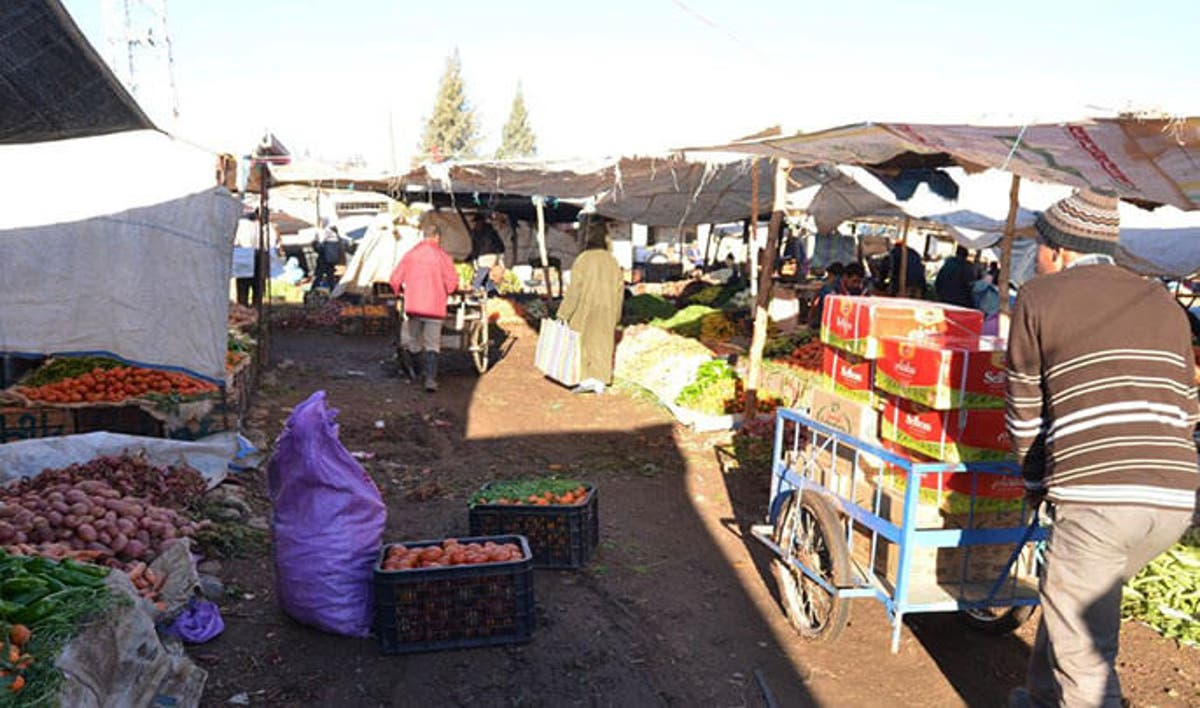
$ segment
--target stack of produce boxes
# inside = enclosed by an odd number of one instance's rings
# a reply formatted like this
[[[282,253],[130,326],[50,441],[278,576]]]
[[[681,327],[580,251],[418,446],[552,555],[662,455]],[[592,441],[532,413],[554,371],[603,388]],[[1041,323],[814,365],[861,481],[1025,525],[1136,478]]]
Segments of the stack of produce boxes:
[[[1010,449],[1004,425],[1005,368],[1003,340],[981,336],[982,312],[924,301],[887,298],[831,296],[826,302],[820,336],[825,345],[822,390],[815,393],[811,414],[813,419],[917,462],[942,461],[951,463],[1006,459]],[[966,527],[969,517],[974,528],[1018,525],[1019,519],[1020,479],[1001,475],[949,473],[923,477],[921,503],[916,516],[920,528]],[[996,579],[1012,548],[974,547],[964,558],[962,549],[915,549],[913,578],[934,577],[941,582],[966,581],[981,582]],[[887,464],[875,475],[859,455],[869,485],[849,491],[842,460],[826,486],[868,508],[897,525],[902,521],[905,474]],[[894,545],[878,539],[873,560],[869,533],[860,528],[852,548],[856,560],[894,583],[899,555]],[[874,501],[875,485],[883,486],[877,509]],[[971,503],[972,487],[977,500]]]

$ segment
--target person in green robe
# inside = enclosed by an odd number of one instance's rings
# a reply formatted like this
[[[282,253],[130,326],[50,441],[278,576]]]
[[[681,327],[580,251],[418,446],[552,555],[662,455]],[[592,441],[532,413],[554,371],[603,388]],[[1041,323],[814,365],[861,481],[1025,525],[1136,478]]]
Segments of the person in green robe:
[[[607,229],[605,224],[592,221],[587,224],[585,250],[575,259],[570,272],[570,283],[557,314],[573,330],[580,334],[581,358],[581,382],[572,390],[576,393],[603,393],[606,386],[611,385],[615,342],[615,331],[620,319],[624,297],[624,277],[620,265],[607,249]]]

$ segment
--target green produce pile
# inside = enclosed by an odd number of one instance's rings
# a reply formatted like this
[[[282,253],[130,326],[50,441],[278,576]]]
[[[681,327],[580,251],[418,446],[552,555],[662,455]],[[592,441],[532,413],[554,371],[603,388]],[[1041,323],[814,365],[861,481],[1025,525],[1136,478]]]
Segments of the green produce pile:
[[[737,396],[737,375],[724,359],[715,359],[702,365],[697,372],[695,381],[682,389],[674,403],[689,409],[713,415],[722,415],[726,413],[727,402]]]
[[[696,338],[700,336],[704,316],[720,310],[702,305],[689,305],[668,318],[656,318],[650,321],[649,324],[681,335]]]
[[[726,305],[743,291],[748,292],[748,288],[741,284],[713,285],[705,287],[687,295],[683,299],[687,305],[703,305],[720,308]],[[746,296],[742,294],[739,304],[744,307],[748,306],[742,301]]]
[[[566,494],[580,487],[589,487],[591,486],[577,480],[553,478],[540,478],[538,479],[504,480],[491,482],[476,492],[469,501],[470,506],[491,502],[501,498],[522,500],[532,496],[541,496],[547,493],[558,495]]]
[[[36,387],[93,372],[94,368],[109,369],[124,365],[120,362],[106,357],[81,357],[57,358],[51,359],[30,374],[26,379],[22,381],[22,385],[29,387]]]
[[[1181,540],[1149,564],[1122,589],[1122,618],[1144,622],[1165,636],[1192,646],[1200,646],[1200,527],[1193,527]]]
[[[770,338],[765,344],[763,355],[766,359],[786,358],[790,356],[795,349],[804,345],[816,337],[817,331],[803,326],[790,333]]]
[[[640,324],[656,319],[670,318],[675,314],[676,308],[668,301],[659,295],[653,294],[641,294],[628,298],[624,303],[622,321],[628,324]]]
[[[65,560],[57,562],[41,557],[11,556],[0,550],[0,630],[7,638],[11,625],[23,625],[30,630],[30,638],[23,651],[31,657],[22,668],[7,665],[8,656],[0,657],[0,663],[8,673],[0,682],[0,706],[19,705],[50,705],[63,678],[54,664],[63,647],[81,630],[84,622],[112,606],[115,598],[105,584],[108,568]],[[12,689],[18,678],[23,687],[18,692]]]

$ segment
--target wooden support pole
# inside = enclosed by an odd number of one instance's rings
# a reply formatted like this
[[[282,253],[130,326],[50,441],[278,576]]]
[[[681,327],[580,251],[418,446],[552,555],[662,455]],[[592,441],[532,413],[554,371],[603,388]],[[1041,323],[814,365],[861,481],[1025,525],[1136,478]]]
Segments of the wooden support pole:
[[[758,157],[752,160],[751,171],[751,204],[752,212],[750,216],[747,249],[748,276],[752,295],[756,297],[758,293],[757,272],[758,262],[756,245],[759,208],[759,180]]]
[[[747,378],[744,394],[745,398],[744,415],[745,420],[751,420],[755,417],[757,404],[757,391],[761,383],[762,361],[769,325],[769,309],[773,279],[773,270],[768,262],[762,266],[761,273],[757,274],[758,288],[755,302],[754,321]],[[790,170],[790,160],[780,159],[776,162],[773,207],[769,223],[767,241],[765,252],[768,258],[777,251],[782,228],[788,177]]]
[[[546,287],[546,300],[553,296],[546,243],[545,232],[544,199],[536,195],[533,200],[536,209],[537,223],[537,243],[539,251],[539,255]],[[562,276],[560,271],[559,275],[560,281],[559,290],[561,296],[562,288],[561,280]]]
[[[906,214],[899,243],[899,263],[894,267],[898,267],[898,278],[897,297],[906,297],[907,275],[907,239],[911,218]]]
[[[1008,293],[1012,260],[1013,245],[1015,237],[1015,225],[1019,207],[1019,197],[1020,177],[1014,173],[1012,177],[1009,196],[1009,209],[1006,220],[1002,243],[999,277],[997,285],[1000,299],[1000,312],[1003,318],[1007,318],[1011,314]]]

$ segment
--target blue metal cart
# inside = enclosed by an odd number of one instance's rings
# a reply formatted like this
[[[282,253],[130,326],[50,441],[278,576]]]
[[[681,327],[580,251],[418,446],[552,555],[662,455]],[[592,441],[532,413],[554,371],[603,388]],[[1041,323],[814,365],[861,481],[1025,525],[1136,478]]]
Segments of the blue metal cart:
[[[956,611],[972,627],[993,633],[1009,633],[1029,617],[1037,603],[1035,544],[1045,538],[1046,530],[1039,525],[1037,511],[1022,500],[1010,499],[996,513],[997,501],[978,495],[982,475],[1003,475],[1020,485],[1019,472],[1014,462],[955,464],[937,462],[919,463],[814,421],[800,411],[777,409],[768,523],[752,527],[752,534],[778,556],[773,562],[782,604],[789,621],[803,638],[833,641],[846,625],[851,598],[875,598],[885,606],[892,624],[891,649],[898,652],[902,621],[906,614]],[[936,502],[921,502],[922,481],[931,474],[939,500],[949,475],[969,475],[969,494],[959,493],[960,508],[950,524],[940,517]]]

